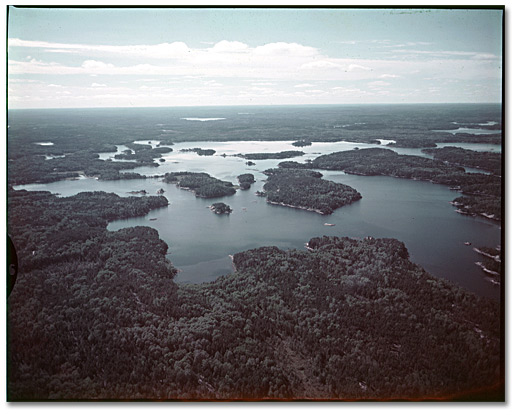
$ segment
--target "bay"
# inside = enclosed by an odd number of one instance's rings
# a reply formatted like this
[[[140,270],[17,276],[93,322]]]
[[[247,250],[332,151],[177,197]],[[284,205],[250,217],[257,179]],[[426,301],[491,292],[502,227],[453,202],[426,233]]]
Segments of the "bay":
[[[254,173],[256,181],[250,190],[238,190],[234,196],[214,199],[197,198],[193,193],[163,182],[161,178],[150,178],[143,180],[98,181],[92,178],[43,184],[35,184],[16,187],[31,190],[46,190],[66,196],[83,191],[105,191],[128,197],[131,191],[144,190],[153,196],[161,187],[170,203],[168,207],[155,210],[142,217],[111,222],[107,229],[112,230],[135,226],[148,226],[156,228],[169,247],[168,257],[179,271],[175,281],[195,283],[207,282],[234,271],[230,255],[252,248],[274,245],[284,249],[302,249],[311,237],[326,235],[333,235],[363,238],[368,236],[397,238],[406,244],[412,260],[418,263],[435,276],[447,278],[478,294],[498,299],[500,290],[486,279],[486,275],[474,263],[482,259],[472,248],[478,246],[496,247],[500,242],[500,229],[497,223],[489,220],[465,216],[456,213],[450,201],[461,195],[445,186],[417,181],[379,176],[372,177],[349,175],[336,171],[321,171],[325,179],[346,184],[356,188],[363,196],[362,200],[336,210],[332,215],[324,216],[312,212],[267,204],[265,200],[254,193],[261,189],[266,178],[262,171],[276,166],[280,161],[271,159],[256,161],[254,166],[247,166],[243,158],[231,155],[254,152],[275,152],[294,149],[290,142],[239,141],[235,142],[198,142],[173,144],[174,151],[163,156],[166,161],[158,167],[143,167],[132,170],[148,176],[174,171],[206,172],[220,179],[238,184],[236,177],[243,173]],[[348,142],[316,143],[303,149],[306,155],[291,159],[302,162],[320,155],[342,150],[380,146]],[[208,207],[219,200],[233,207],[233,214],[220,216],[211,212]],[[202,156],[179,149],[197,147],[217,150],[214,156]],[[405,153],[407,149],[398,149],[399,153]]]

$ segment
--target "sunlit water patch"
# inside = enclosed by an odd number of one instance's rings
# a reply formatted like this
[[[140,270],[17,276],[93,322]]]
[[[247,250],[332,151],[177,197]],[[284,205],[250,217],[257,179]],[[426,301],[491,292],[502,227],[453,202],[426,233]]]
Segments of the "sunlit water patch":
[[[461,133],[476,135],[481,135],[500,134],[502,130],[491,130],[487,129],[475,128],[459,127],[459,128],[451,130],[432,130],[435,132],[441,132],[450,133],[454,135],[459,134],[463,134]]]

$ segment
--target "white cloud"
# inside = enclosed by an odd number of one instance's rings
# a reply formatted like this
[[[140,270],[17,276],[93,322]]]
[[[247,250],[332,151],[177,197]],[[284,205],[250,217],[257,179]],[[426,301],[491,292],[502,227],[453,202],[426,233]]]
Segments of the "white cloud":
[[[351,64],[347,67],[346,71],[350,72],[358,70],[365,71],[371,71],[372,69],[372,68],[365,66],[357,64]]]
[[[302,69],[322,69],[337,68],[341,68],[340,64],[329,61],[324,60],[320,60],[318,61],[314,61],[306,63],[302,65],[301,66]]]
[[[254,48],[253,53],[259,55],[272,55],[307,56],[318,55],[319,53],[317,49],[313,47],[306,46],[296,43],[275,42]]]
[[[51,52],[79,54],[90,53],[115,54],[133,56],[142,56],[158,58],[169,58],[184,55],[190,51],[187,45],[183,42],[164,43],[152,45],[99,45],[59,43],[39,41],[29,41],[11,37],[8,41],[8,47],[22,47],[43,49]]]
[[[105,84],[96,83],[92,83],[91,86],[92,87],[96,88],[99,87],[107,87],[107,85]]]
[[[383,74],[378,77],[379,78],[385,79],[392,78],[401,78],[401,76],[394,74]]]
[[[368,85],[375,87],[387,86],[391,85],[390,83],[383,81],[372,81],[374,82],[369,82]]]
[[[113,64],[92,60],[87,60],[82,63],[81,67],[88,70],[102,70],[115,68]]]
[[[304,83],[302,84],[298,84],[293,87],[298,88],[305,88],[312,87],[316,86],[314,84]]]
[[[248,49],[248,45],[244,43],[236,41],[230,41],[224,40],[215,44],[209,51],[218,53],[227,52],[246,52]]]

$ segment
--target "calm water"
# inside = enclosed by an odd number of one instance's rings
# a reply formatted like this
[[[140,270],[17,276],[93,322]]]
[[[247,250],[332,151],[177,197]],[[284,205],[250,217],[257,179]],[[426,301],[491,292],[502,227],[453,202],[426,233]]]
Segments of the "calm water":
[[[322,171],[324,178],[349,185],[357,189],[364,196],[360,201],[337,210],[331,216],[323,216],[313,212],[270,205],[264,199],[255,195],[255,191],[260,190],[266,177],[261,171],[277,165],[277,160],[255,161],[256,165],[247,167],[244,159],[232,155],[249,152],[273,152],[295,149],[290,142],[243,142],[193,142],[175,144],[173,152],[164,156],[166,161],[156,168],[145,167],[134,170],[147,175],[183,170],[209,173],[215,177],[237,183],[236,176],[243,173],[253,173],[257,182],[247,191],[238,190],[234,196],[214,199],[196,198],[194,194],[156,179],[99,182],[90,178],[46,184],[36,184],[17,187],[32,190],[46,190],[66,196],[82,191],[101,190],[125,196],[131,191],[144,189],[152,195],[161,187],[170,203],[168,207],[156,210],[143,217],[111,222],[108,228],[112,230],[139,225],[155,227],[169,246],[168,257],[181,271],[175,279],[179,282],[206,282],[233,271],[229,255],[245,250],[266,245],[274,245],[284,249],[292,248],[303,249],[306,242],[314,236],[333,235],[356,237],[393,237],[405,242],[412,259],[434,275],[447,278],[479,294],[497,298],[500,290],[485,279],[485,275],[474,263],[482,258],[471,249],[476,246],[495,246],[500,244],[500,229],[495,222],[459,215],[448,202],[460,195],[445,186],[394,178],[354,176],[334,171]],[[300,148],[307,154],[292,160],[305,161],[324,153],[375,146],[366,144],[339,142],[335,143],[315,143],[309,147]],[[221,200],[232,207],[233,214],[218,216],[209,210],[208,205]],[[178,150],[189,147],[211,148],[217,151],[214,156],[199,156],[194,153],[180,153]],[[419,154],[419,150],[396,149],[400,153]],[[104,153],[103,159],[114,155]],[[473,246],[463,245],[468,240]],[[326,222],[336,226],[324,226]]]

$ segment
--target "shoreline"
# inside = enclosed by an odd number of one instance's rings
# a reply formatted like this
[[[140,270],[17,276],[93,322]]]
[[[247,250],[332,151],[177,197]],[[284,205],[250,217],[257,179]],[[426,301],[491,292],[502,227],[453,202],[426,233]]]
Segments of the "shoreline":
[[[276,205],[298,209],[314,212],[315,212],[321,215],[327,215],[317,209],[307,208],[309,207],[298,206],[290,205],[286,203],[276,202],[272,202],[274,201],[267,200],[268,205],[269,204]]]

